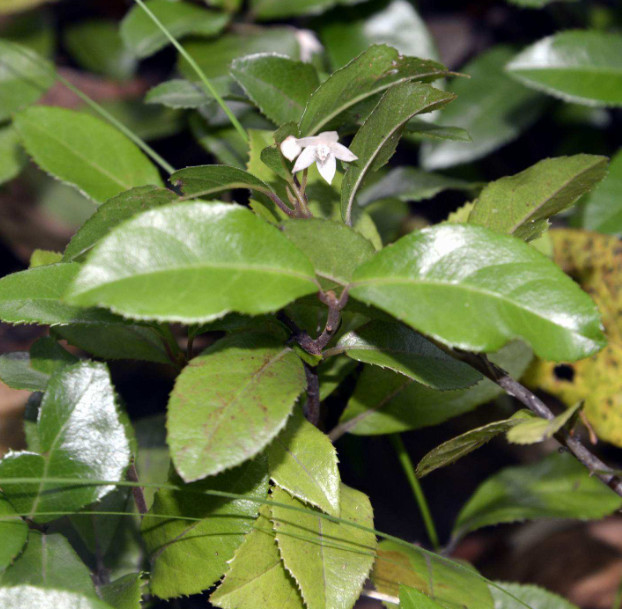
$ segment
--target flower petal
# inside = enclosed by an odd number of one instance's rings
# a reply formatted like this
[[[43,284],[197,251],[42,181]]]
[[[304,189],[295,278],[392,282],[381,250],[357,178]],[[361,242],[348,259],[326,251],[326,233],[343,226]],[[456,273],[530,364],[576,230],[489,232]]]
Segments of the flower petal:
[[[330,144],[330,147],[332,152],[336,158],[342,161],[346,162],[350,162],[354,161],[359,158],[353,153],[345,146],[341,144],[337,143]]]
[[[293,168],[292,173],[296,173],[311,166],[316,160],[316,148],[313,146],[309,146],[304,149],[298,158]]]
[[[303,147],[312,146],[319,146],[324,145],[329,146],[338,142],[338,133],[335,131],[330,131],[321,133],[316,136],[308,137],[304,137],[297,140],[298,144]]]
[[[290,135],[282,142],[280,148],[282,153],[289,161],[293,161],[301,152],[302,148],[297,141],[295,137]]]
[[[324,163],[317,161],[317,167],[320,174],[327,182],[329,184],[331,184],[336,172],[336,159],[334,155],[330,154],[326,159]]]

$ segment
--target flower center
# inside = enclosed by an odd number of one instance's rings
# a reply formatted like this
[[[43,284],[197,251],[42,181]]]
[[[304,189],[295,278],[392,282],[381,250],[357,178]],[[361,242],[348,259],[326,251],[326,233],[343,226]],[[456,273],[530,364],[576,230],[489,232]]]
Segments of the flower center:
[[[331,150],[329,146],[325,145],[318,145],[316,151],[316,155],[318,159],[321,163],[323,163],[327,160],[331,153]]]

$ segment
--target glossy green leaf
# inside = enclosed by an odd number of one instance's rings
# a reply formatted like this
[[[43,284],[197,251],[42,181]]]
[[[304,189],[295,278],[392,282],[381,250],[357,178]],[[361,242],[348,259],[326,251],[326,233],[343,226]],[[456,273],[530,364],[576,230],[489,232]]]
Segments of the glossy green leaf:
[[[144,102],[151,104],[161,104],[171,108],[196,108],[207,107],[211,104],[216,104],[215,98],[206,90],[202,84],[182,79],[175,79],[163,82],[148,91]],[[229,75],[211,78],[211,84],[223,99],[234,99],[242,101],[246,99],[242,92]]]
[[[467,130],[459,127],[437,125],[426,120],[413,119],[406,125],[405,134],[406,139],[416,142],[430,140],[464,142],[472,142],[472,139]]]
[[[348,356],[358,361],[393,370],[430,387],[443,390],[463,388],[474,384],[483,378],[477,371],[447,354],[420,334],[401,324],[395,322],[374,321],[346,334],[339,340],[336,347],[345,351]]]
[[[317,276],[324,289],[329,289],[348,284],[356,268],[365,261],[371,258],[375,252],[373,245],[359,233],[342,223],[318,218],[313,218],[306,220],[291,220],[284,223],[283,232],[312,262]]]
[[[596,31],[576,30],[561,32],[543,39],[526,48],[508,63],[507,68],[509,74],[526,85],[567,101],[596,106],[622,106],[622,67],[619,60],[622,49],[622,34]]]
[[[287,490],[289,494],[315,506],[327,513],[336,516],[340,515],[339,495],[340,479],[336,452],[328,437],[305,419],[300,408],[295,408],[285,428],[270,444],[267,451],[269,462],[270,477],[280,487]]]
[[[67,28],[64,34],[64,45],[76,61],[85,69],[114,79],[123,80],[129,79],[134,73],[138,63],[135,55],[124,46],[123,41],[119,34],[118,25],[114,20],[97,19],[80,22]]]
[[[539,418],[522,422],[522,423],[508,430],[507,429],[507,440],[516,444],[532,444],[541,442],[552,437],[572,420],[583,405],[583,402],[579,402],[573,406],[569,408],[552,420],[543,419]]]
[[[275,228],[240,206],[218,203],[197,203],[171,205],[146,212],[116,228],[94,248],[66,297],[69,302],[85,305],[91,303],[110,308],[126,316],[139,319],[154,319],[195,323],[213,320],[231,311],[254,315],[277,310],[295,298],[317,291],[312,266],[308,259]]]
[[[433,197],[446,190],[457,190],[467,192],[472,192],[477,188],[477,184],[436,173],[427,172],[413,167],[405,166],[393,169],[379,180],[368,187],[364,187],[359,191],[357,199],[360,206],[366,206],[375,201],[390,198],[397,198],[403,201],[419,202]]]
[[[249,189],[265,193],[272,193],[271,188],[265,183],[250,173],[241,169],[224,165],[202,165],[179,170],[171,175],[170,180],[182,190],[185,199],[196,198],[209,198],[213,195],[227,190],[242,189]]]
[[[59,534],[43,534],[32,529],[28,535],[28,541],[23,552],[5,572],[0,575],[0,587],[23,585],[30,585],[45,588],[53,588],[81,593],[88,596],[96,597],[94,587],[89,570],[73,549],[65,537]]]
[[[344,179],[341,192],[341,208],[342,216],[347,224],[351,222],[354,199],[368,172],[376,170],[388,162],[394,153],[405,125],[413,116],[440,108],[454,99],[453,94],[449,94],[425,84],[408,82],[392,86],[383,96],[355,136],[349,148],[359,159],[348,166]]]
[[[115,400],[115,395],[106,366],[92,362],[83,362],[60,370],[52,376],[40,407],[36,431],[40,454],[29,452],[11,452],[0,461],[0,479],[31,477],[40,479],[35,483],[18,483],[2,482],[3,491],[16,509],[39,522],[45,522],[58,517],[42,515],[49,511],[73,511],[102,497],[112,490],[112,486],[75,486],[46,482],[46,478],[71,477],[83,480],[118,480],[122,478],[130,457],[129,444]]]
[[[375,535],[371,532],[326,520],[320,514],[298,512],[275,504],[272,508],[272,517],[278,546],[285,567],[295,580],[308,609],[350,609],[359,596],[363,585],[369,574],[375,559],[376,541]],[[340,518],[367,527],[373,527],[372,507],[367,496],[343,484],[340,488]],[[304,504],[277,487],[271,495],[274,501],[285,506],[300,507]]]
[[[278,340],[267,335],[250,333],[232,335],[221,340],[190,362],[178,378],[169,403],[168,416],[168,442],[176,469],[186,481],[196,480],[226,470],[255,456],[276,436],[283,427],[306,383],[302,362],[289,347],[284,347]],[[236,438],[235,444],[230,443],[232,436]]]
[[[24,352],[14,352],[0,355],[0,380],[6,385],[14,389],[19,389],[31,391],[44,391],[47,385],[49,379],[49,375],[34,369],[30,365],[30,357],[28,353]]]
[[[416,474],[420,479],[438,469],[452,464],[476,450],[499,435],[512,430],[513,428],[534,417],[527,411],[521,410],[508,419],[494,422],[468,431],[441,444],[426,454],[417,465]]]
[[[577,606],[571,603],[562,597],[549,591],[534,585],[523,585],[514,583],[500,582],[494,582],[494,585],[489,584],[490,591],[493,597],[496,609],[524,609],[525,605],[533,609],[578,609]]]
[[[399,588],[399,605],[401,609],[439,609],[444,607],[425,594],[414,588],[408,586],[402,585]]]
[[[107,603],[78,593],[26,585],[19,585],[10,587],[0,587],[0,605],[5,609],[22,609],[29,607],[40,609],[113,609]]]
[[[301,117],[310,96],[320,83],[316,70],[311,64],[293,60],[287,57],[267,53],[248,56],[236,59],[231,65],[231,74],[242,87],[248,96],[264,115],[278,125],[292,121],[297,122]]]
[[[374,44],[386,44],[398,50],[399,54],[426,59],[438,59],[438,53],[433,39],[424,22],[411,4],[404,0],[392,0],[385,7],[359,19],[352,19],[350,14],[341,19],[333,19],[322,28],[321,34],[333,67],[339,68]]]
[[[172,361],[162,336],[154,327],[118,322],[119,323],[85,324],[74,324],[55,327],[53,331],[55,335],[66,340],[70,344],[79,348],[93,356],[107,360],[141,360],[171,365]]]
[[[622,150],[619,150],[612,159],[609,168],[609,173],[599,185],[586,198],[582,211],[582,224],[584,228],[602,233],[622,235]]]
[[[459,513],[454,528],[453,536],[462,536],[468,532],[486,526],[529,519],[554,518],[599,519],[622,507],[622,499],[598,479],[590,476],[588,471],[570,454],[553,453],[544,459],[534,464],[505,468],[482,483]]]
[[[267,499],[268,479],[265,459],[258,458],[209,480],[193,484],[179,491],[162,490],[157,493],[154,504],[142,524],[142,535],[151,558],[151,590],[159,598],[168,598],[198,593],[209,588],[220,579],[235,551],[252,529],[260,506],[259,502],[249,501],[245,497],[251,497],[260,501]],[[217,490],[244,495],[238,499],[228,499],[200,494],[206,490]],[[198,520],[183,520],[189,518]]]
[[[404,586],[412,587],[446,609],[493,609],[493,600],[485,580],[471,567],[423,550],[415,545],[409,547],[387,540],[379,543],[378,555],[371,578],[377,590],[395,597],[400,594],[400,588]]]
[[[141,609],[141,588],[143,584],[140,573],[130,573],[120,578],[105,585],[99,587],[99,596],[114,609]]]
[[[515,139],[537,119],[544,107],[545,98],[516,82],[504,72],[505,64],[513,57],[513,50],[506,47],[495,47],[477,57],[460,70],[471,78],[454,78],[447,88],[457,95],[457,99],[443,111],[437,123],[466,129],[472,138],[472,142],[425,142],[421,150],[421,160],[423,168],[428,170],[445,168],[477,160]]]
[[[78,363],[78,358],[74,355],[65,349],[54,339],[48,336],[44,336],[36,340],[32,345],[30,349],[30,364],[33,369],[50,376],[64,367]]]
[[[451,346],[473,351],[495,351],[512,339],[523,338],[541,358],[558,361],[574,361],[593,354],[605,345],[598,311],[592,300],[550,260],[532,247],[511,236],[499,234],[480,226],[457,224],[443,224],[411,233],[363,264],[354,274],[350,295],[387,312],[423,333]]]
[[[355,4],[361,0],[296,0],[296,2],[290,2],[286,0],[251,0],[250,4],[253,14],[260,19],[271,19],[311,14],[319,14],[337,5],[342,5]]]
[[[143,186],[126,191],[110,199],[100,206],[97,210],[83,225],[72,238],[65,250],[63,258],[67,262],[79,259],[92,248],[95,244],[109,233],[117,225],[141,212],[169,203],[177,199],[177,195],[169,190],[152,186]]]
[[[549,225],[549,218],[570,207],[583,195],[588,192],[606,176],[608,158],[600,156],[580,154],[575,156],[546,159],[513,176],[502,178],[486,186],[482,191],[469,216],[468,223],[481,225],[499,232],[512,234],[528,242],[540,237]]]
[[[313,135],[321,131],[335,117],[357,104],[397,84],[412,80],[430,81],[443,77],[447,72],[446,68],[437,62],[402,56],[394,49],[385,45],[374,45],[324,81],[311,97],[300,122],[300,129],[303,135]]]
[[[124,135],[108,124],[96,118],[71,110],[54,107],[39,106],[26,109],[15,116],[15,124],[27,152],[41,168],[55,177],[74,186],[84,194],[96,201],[102,202],[122,192],[137,186],[162,184],[158,171],[141,151]]]
[[[0,545],[0,574],[4,569],[10,565],[12,560],[20,553],[26,542],[29,533],[27,524],[15,511],[4,495],[0,494],[0,537],[3,541]],[[0,575],[0,582],[1,582],[2,575]]]
[[[295,582],[286,570],[281,559],[270,520],[271,514],[269,506],[264,505],[261,509],[259,518],[230,563],[230,567],[219,587],[210,597],[211,604],[222,609],[255,609],[259,607],[266,609],[304,609],[305,607]]]
[[[499,386],[485,378],[472,388],[450,391],[439,391],[420,384],[400,374],[374,367],[366,367],[360,377],[355,392],[341,418],[339,428],[358,435],[373,435],[399,432],[436,425],[471,410],[477,406],[493,399],[503,393]],[[490,359],[506,370],[515,378],[519,378],[525,371],[532,358],[531,351],[521,343],[515,342],[506,346],[497,354],[492,355]]]
[[[27,158],[19,144],[19,137],[16,130],[9,124],[0,128],[0,185],[11,180],[18,175],[26,164]]]
[[[258,53],[275,53],[287,56],[293,59],[299,59],[299,46],[293,28],[277,27],[259,29],[254,27],[247,29],[239,29],[234,33],[228,33],[214,40],[199,40],[193,39],[185,44],[186,51],[191,55],[208,78],[212,78],[229,74],[231,63],[237,58]],[[197,81],[198,77],[185,60],[180,57],[179,68],[184,77],[192,81]]]
[[[14,112],[35,102],[54,84],[56,78],[54,67],[45,59],[32,50],[24,46],[4,40],[0,40],[0,122],[9,119]]]
[[[64,325],[74,323],[86,324],[118,321],[118,318],[103,310],[81,308],[63,303],[63,295],[80,270],[78,263],[68,263],[43,266],[12,274],[0,279],[0,319],[6,323],[19,324],[28,324],[33,323],[51,325]]]
[[[202,8],[189,2],[170,2],[166,0],[147,0],[146,5],[150,10],[174,37],[178,39],[188,35],[213,36],[222,31],[229,21],[229,16],[225,13],[220,13]],[[142,58],[148,57],[170,44],[169,40],[146,12],[138,5],[134,5],[121,23],[120,34],[126,46],[136,56]]]

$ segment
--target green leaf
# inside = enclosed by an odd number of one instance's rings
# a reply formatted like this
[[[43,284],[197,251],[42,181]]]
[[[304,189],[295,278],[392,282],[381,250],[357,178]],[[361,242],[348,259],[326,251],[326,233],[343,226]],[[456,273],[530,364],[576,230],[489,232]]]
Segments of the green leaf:
[[[343,286],[349,283],[356,268],[365,261],[371,258],[375,252],[373,245],[359,233],[340,222],[318,218],[303,220],[295,220],[286,221],[282,228],[284,233],[311,261],[314,267],[316,275],[323,289],[332,289],[338,286]]]
[[[208,78],[228,75],[232,61],[240,57],[260,53],[275,53],[297,59],[299,58],[299,45],[293,29],[284,27],[260,28],[253,27],[249,29],[242,28],[234,33],[228,33],[213,40],[191,40],[184,45],[187,51]],[[179,62],[179,69],[184,77],[192,81],[198,81],[198,76],[184,59],[180,57]]]
[[[268,491],[268,477],[265,459],[258,458],[209,480],[190,485],[179,491],[162,490],[157,493],[154,504],[142,522],[142,534],[151,557],[151,590],[158,597],[167,599],[173,597],[198,593],[209,588],[219,580],[238,547],[253,527],[260,504],[244,497],[265,501]],[[201,494],[206,490],[217,490],[244,495],[238,499],[227,499]],[[169,518],[156,517],[163,515]]]
[[[295,580],[308,609],[350,609],[358,598],[374,562],[376,549],[376,536],[371,532],[326,520],[320,513],[294,511],[282,506],[303,507],[302,503],[276,487],[271,495],[276,504],[272,506],[272,517],[278,546],[285,567]],[[362,493],[342,484],[340,488],[341,519],[366,527],[373,527],[373,514],[369,499]]]
[[[107,369],[103,364],[84,362],[60,370],[51,377],[40,407],[36,431],[41,454],[30,452],[9,453],[0,462],[0,475],[3,491],[16,509],[39,522],[46,522],[59,517],[42,513],[50,511],[74,511],[101,498],[112,490],[112,486],[75,486],[46,482],[46,478],[65,477],[87,480],[118,480],[122,478],[130,457],[129,443],[115,401],[115,394]],[[32,477],[38,480],[33,483],[12,483],[7,480],[15,478]]]
[[[399,432],[436,425],[471,410],[477,406],[487,402],[502,394],[504,390],[488,379],[484,379],[472,388],[450,391],[439,391],[420,384],[400,374],[374,367],[366,367],[360,377],[354,393],[341,417],[340,426],[350,433],[358,435],[373,435]],[[517,379],[524,373],[532,358],[531,351],[518,341],[508,345],[489,358],[507,371]]]
[[[508,0],[509,2],[518,6],[522,8],[535,9],[541,9],[554,2],[575,2],[578,0]]]
[[[524,609],[526,605],[532,609],[578,609],[576,605],[572,604],[562,597],[549,591],[534,585],[524,585],[512,583],[500,582],[495,582],[494,585],[489,584],[490,591],[493,597],[495,604],[495,609]]]
[[[73,549],[65,537],[60,534],[43,534],[37,531],[31,530],[28,535],[28,540],[25,549],[15,562],[0,576],[0,587],[23,585],[37,586],[43,588],[53,588],[80,593],[96,598],[95,589],[88,569]]]
[[[400,609],[439,609],[443,606],[435,601],[415,588],[403,585],[399,586],[399,593]]]
[[[541,358],[558,361],[574,361],[593,354],[605,345],[598,311],[589,296],[584,292],[550,260],[532,247],[511,236],[499,234],[479,226],[459,224],[443,224],[407,235],[357,269],[354,275],[350,295],[387,312],[421,332],[451,346],[473,351],[495,351],[512,339],[523,338]]]
[[[272,193],[271,189],[267,184],[250,173],[241,169],[224,165],[204,165],[185,168],[174,173],[170,177],[171,182],[181,189],[185,199],[196,198],[209,198],[214,194],[229,190],[240,189],[248,189],[266,193]]]
[[[356,362],[346,357],[331,357],[323,361],[317,366],[317,371],[319,379],[319,385],[320,401],[324,400],[334,392],[350,373],[356,369]]]
[[[5,20],[0,28],[0,35],[2,39],[17,43],[27,47],[39,54],[45,57],[49,57],[54,53],[56,45],[56,34],[46,11],[33,11],[14,16],[10,19]],[[5,0],[0,11],[2,14],[4,6],[10,4],[9,0]]]
[[[457,95],[457,99],[443,111],[437,123],[466,129],[472,138],[472,143],[447,141],[441,142],[425,142],[421,150],[421,160],[423,168],[428,170],[447,168],[479,159],[515,139],[536,120],[543,110],[545,98],[514,81],[504,71],[505,64],[513,57],[513,49],[506,47],[496,47],[478,56],[461,69],[471,78],[455,78],[447,88]]]
[[[416,142],[428,140],[466,142],[472,142],[472,138],[466,129],[457,127],[438,125],[425,120],[413,119],[406,125],[405,132],[406,139]]]
[[[140,573],[130,573],[114,581],[99,587],[99,593],[101,598],[114,609],[141,609],[141,588],[143,584]]]
[[[301,117],[308,99],[320,83],[316,70],[311,64],[293,60],[287,57],[274,54],[256,54],[234,60],[231,66],[231,74],[242,87],[248,96],[264,115],[278,125],[289,122],[297,122]]]
[[[230,563],[230,567],[219,587],[210,597],[211,604],[222,609],[255,609],[259,607],[266,609],[306,609],[294,581],[284,567],[277,546],[273,529],[270,520],[271,514],[269,506],[265,505],[261,508],[259,518]]]
[[[216,104],[215,98],[206,90],[202,84],[182,79],[174,79],[161,83],[150,90],[145,97],[145,102],[151,104],[161,104],[171,108],[181,109],[206,107],[211,104]],[[229,75],[211,78],[211,84],[224,99],[234,99],[240,101],[247,100],[244,96]]]
[[[102,202],[126,190],[148,184],[163,185],[158,171],[141,151],[124,135],[108,124],[98,119],[76,111],[53,107],[38,106],[19,112],[15,118],[15,124],[27,152],[40,167],[60,180],[70,184],[95,201]]]
[[[34,369],[50,376],[64,367],[78,363],[78,358],[62,347],[57,341],[47,335],[38,339],[33,343],[30,350],[31,366]]]
[[[580,154],[575,156],[546,159],[513,176],[502,178],[486,186],[482,191],[469,216],[468,222],[487,227],[502,233],[512,234],[528,242],[540,237],[549,225],[549,218],[570,207],[584,194],[590,191],[607,173],[607,157]]]
[[[49,375],[34,369],[30,365],[30,357],[28,353],[24,352],[14,352],[0,355],[0,380],[6,385],[14,389],[19,389],[31,391],[44,391],[47,385],[49,379]]]
[[[311,97],[300,122],[301,135],[310,136],[316,134],[336,117],[356,104],[384,91],[393,85],[412,80],[432,81],[447,75],[447,69],[437,62],[402,56],[394,49],[385,45],[374,45],[324,81]]]
[[[6,323],[19,324],[37,323],[55,326],[75,323],[86,324],[118,321],[118,318],[103,310],[85,309],[63,303],[63,294],[80,271],[80,265],[75,263],[42,266],[5,276],[0,281],[0,319]]]
[[[508,419],[494,422],[468,431],[441,444],[426,454],[417,465],[416,474],[420,479],[438,469],[452,464],[476,450],[494,438],[524,423],[524,421],[533,418],[529,411],[521,410]]]
[[[253,15],[259,19],[268,20],[279,18],[311,14],[319,14],[337,5],[344,5],[355,4],[361,0],[296,0],[296,2],[290,2],[286,0],[251,0],[250,4]]]
[[[296,408],[289,420],[286,427],[270,444],[267,451],[269,462],[270,477],[280,487],[286,490],[293,496],[313,505],[334,516],[340,516],[339,494],[340,478],[338,469],[336,452],[328,437],[305,419],[300,408]]]
[[[202,36],[213,36],[221,32],[230,20],[227,14],[208,10],[187,2],[170,2],[166,0],[148,0],[145,4],[170,33],[174,37],[178,39],[191,34]],[[120,29],[121,36],[127,48],[131,50],[133,54],[140,58],[148,57],[171,43],[166,36],[139,5],[134,5],[123,20]]]
[[[424,22],[411,4],[404,0],[392,0],[384,9],[375,11],[363,18],[354,20],[347,14],[343,20],[332,20],[320,30],[332,65],[336,68],[342,66],[374,44],[386,44],[397,49],[401,55],[438,60],[438,53],[433,39]]]
[[[341,194],[341,208],[342,216],[347,224],[351,224],[352,208],[356,194],[368,172],[375,170],[387,163],[395,151],[404,126],[413,116],[440,108],[454,99],[454,94],[449,94],[425,84],[407,82],[392,87],[385,93],[354,138],[349,148],[359,160],[348,166],[343,182]]]
[[[588,472],[572,455],[553,453],[541,461],[534,464],[505,468],[481,484],[459,514],[454,527],[454,537],[460,537],[469,532],[485,526],[530,519],[553,518],[599,519],[619,509],[622,505],[622,499],[596,478],[590,476]]]
[[[171,202],[177,199],[177,195],[169,190],[152,186],[143,186],[126,191],[110,199],[100,206],[96,211],[83,225],[72,238],[65,250],[63,258],[66,262],[78,260],[115,227],[124,221],[142,212]]]
[[[620,149],[611,160],[608,174],[600,184],[589,194],[584,202],[582,224],[584,228],[607,234],[622,234],[622,149]]]
[[[528,86],[567,101],[593,106],[622,106],[622,68],[619,59],[622,48],[622,35],[597,31],[577,30],[561,32],[543,39],[526,48],[508,63],[507,68],[509,74]]]
[[[4,40],[0,40],[0,121],[5,121],[10,118],[14,112],[36,102],[54,83],[56,79],[55,70],[52,64],[32,50],[25,46]]]
[[[15,511],[3,494],[0,494],[0,537],[3,541],[0,545],[0,573],[11,564],[12,560],[20,553],[26,542],[29,533],[27,524]],[[2,576],[0,574],[0,582]]]
[[[402,201],[408,201],[419,202],[433,197],[446,190],[457,190],[467,192],[472,192],[478,188],[477,184],[436,173],[427,172],[413,167],[404,166],[393,169],[379,180],[366,188],[362,188],[358,194],[358,204],[363,207],[375,201],[390,198],[397,198]]]
[[[64,45],[79,65],[88,70],[118,80],[126,80],[132,77],[138,64],[136,56],[125,48],[118,30],[117,22],[112,20],[98,19],[83,21],[69,27],[64,33]]]
[[[163,338],[156,328],[147,326],[137,325],[122,322],[83,325],[78,324],[55,327],[53,331],[55,335],[64,339],[70,344],[77,347],[98,358],[109,360],[140,360],[170,365],[172,363]]]
[[[414,588],[446,609],[493,609],[493,600],[485,580],[471,567],[423,550],[415,545],[409,547],[387,540],[379,543],[378,555],[371,578],[376,588],[379,592],[393,596],[400,594],[400,587],[407,586]]]
[[[316,291],[312,266],[308,259],[275,228],[240,206],[220,203],[197,203],[170,205],[146,212],[116,228],[94,248],[66,296],[68,302],[85,305],[90,303],[109,308],[136,319],[152,319],[198,323],[216,319],[231,311],[253,315],[277,310],[294,299]]]
[[[91,598],[78,593],[25,585],[0,588],[0,605],[5,609],[22,609],[29,607],[40,609],[112,609],[111,606],[95,598]]]
[[[401,324],[395,322],[373,321],[372,322],[346,334],[340,339],[336,347],[345,351],[348,356],[358,361],[393,370],[430,387],[443,390],[463,388],[472,385],[482,379],[481,374],[472,368],[447,354],[420,334]]]
[[[29,263],[29,268],[34,268],[40,266],[44,266],[61,262],[63,257],[62,253],[49,250],[35,249],[31,255]]]
[[[174,464],[184,480],[191,481],[221,472],[255,456],[274,438],[285,425],[297,399],[306,386],[304,369],[301,361],[289,347],[283,347],[280,341],[267,335],[250,333],[229,336],[219,341],[198,357],[193,359],[177,379],[169,404],[168,415],[168,442]]]
[[[560,430],[570,422],[571,420],[583,406],[583,402],[579,402],[573,406],[569,408],[560,415],[550,420],[539,418],[523,422],[519,425],[507,430],[507,437],[508,441],[518,444],[532,444],[541,442],[554,436]]]
[[[0,128],[0,184],[4,184],[17,176],[27,163],[27,158],[23,151],[19,145],[19,137],[16,130],[9,124]]]

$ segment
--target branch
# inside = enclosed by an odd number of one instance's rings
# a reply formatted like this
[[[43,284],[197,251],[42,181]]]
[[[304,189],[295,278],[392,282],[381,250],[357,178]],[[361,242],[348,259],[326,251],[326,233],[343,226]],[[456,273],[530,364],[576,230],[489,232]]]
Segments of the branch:
[[[483,375],[503,388],[505,392],[519,401],[539,417],[550,420],[554,418],[554,415],[545,403],[532,392],[510,376],[508,372],[491,362],[485,355],[462,352],[453,352],[458,358],[480,371]],[[561,429],[554,437],[561,445],[565,447],[589,470],[590,474],[598,478],[620,496],[622,496],[622,478],[614,474],[608,466],[592,453],[577,439],[571,436],[567,429]]]
[[[132,491],[135,503],[138,510],[141,515],[142,516],[148,512],[148,508],[146,502],[144,494],[144,487],[133,486]],[[133,459],[127,471],[127,479],[132,482],[139,482],[137,470]]]
[[[306,419],[315,426],[318,427],[320,419],[320,403],[319,380],[316,370],[307,364],[304,364],[307,382],[307,400],[304,412]]]

